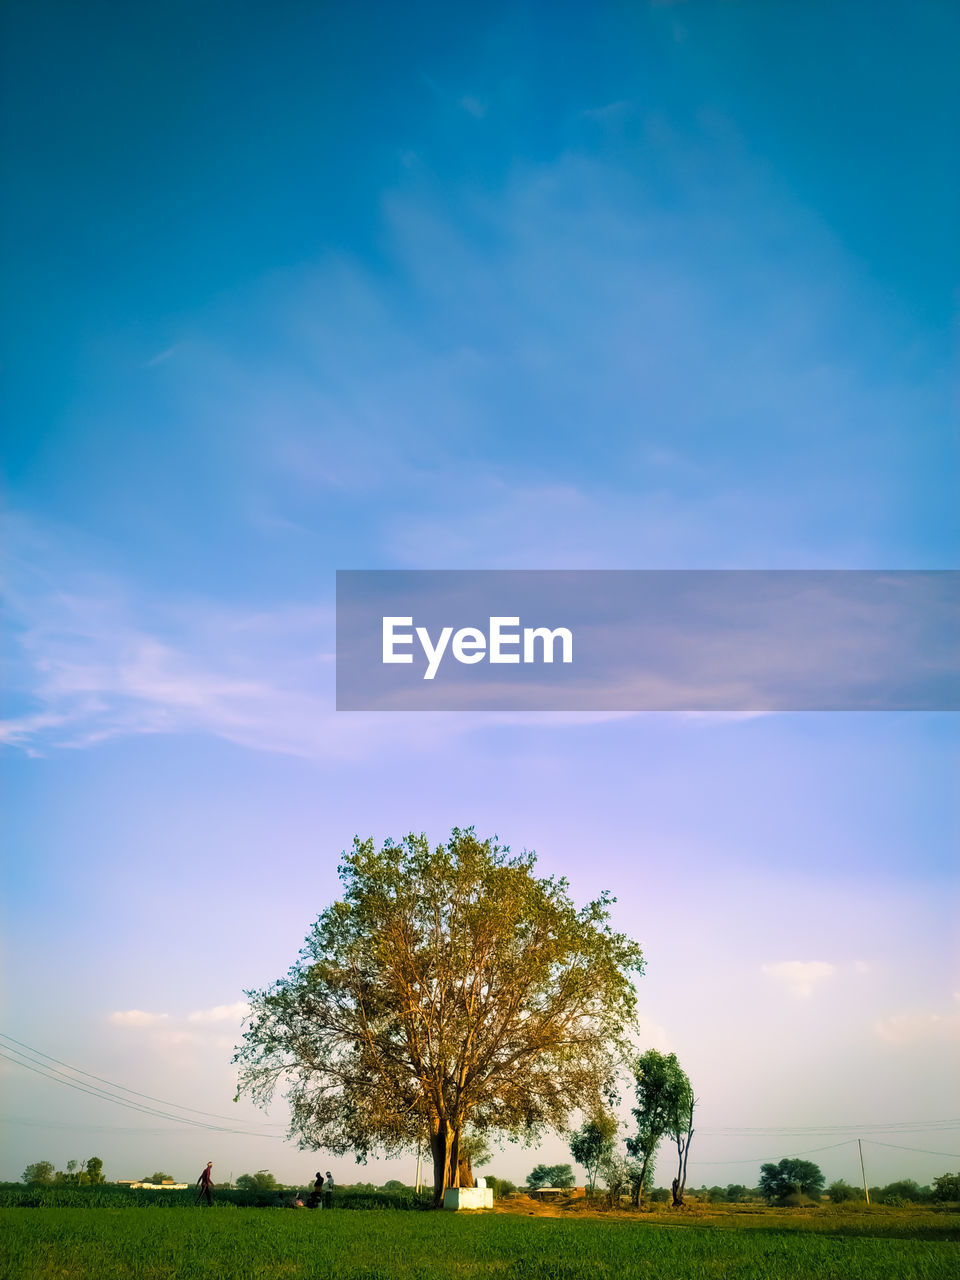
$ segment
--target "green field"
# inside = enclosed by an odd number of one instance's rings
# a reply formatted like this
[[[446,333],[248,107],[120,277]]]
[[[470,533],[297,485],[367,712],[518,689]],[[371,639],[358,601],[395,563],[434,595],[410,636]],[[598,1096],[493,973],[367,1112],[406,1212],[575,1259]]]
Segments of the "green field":
[[[659,1222],[644,1219],[527,1217],[521,1214],[458,1215],[438,1213],[262,1211],[222,1207],[133,1212],[119,1209],[1,1209],[3,1276],[18,1280],[153,1280],[176,1277],[204,1280],[292,1280],[302,1277],[333,1277],[344,1280],[443,1280],[450,1276],[569,1280],[579,1277],[656,1280],[779,1280],[787,1277],[807,1280],[951,1280],[960,1273],[960,1214],[922,1212],[886,1215],[820,1215],[803,1219],[759,1213]]]

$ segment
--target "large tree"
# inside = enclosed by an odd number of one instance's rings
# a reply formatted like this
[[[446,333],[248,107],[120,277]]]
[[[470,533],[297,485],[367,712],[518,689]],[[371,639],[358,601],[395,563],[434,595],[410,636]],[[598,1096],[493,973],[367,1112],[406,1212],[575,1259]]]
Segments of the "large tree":
[[[634,1203],[639,1204],[658,1145],[665,1134],[677,1135],[683,1130],[685,1117],[692,1113],[693,1098],[689,1079],[674,1054],[665,1055],[651,1048],[637,1057],[634,1064],[636,1107],[631,1111],[637,1123],[637,1133],[627,1139],[627,1149],[636,1162],[631,1180]]]
[[[640,947],[610,927],[608,893],[577,910],[564,879],[535,877],[535,854],[510,855],[507,847],[455,828],[448,842],[432,849],[423,834],[382,847],[357,839],[340,865],[344,896],[321,913],[288,975],[267,989],[250,992],[251,1020],[238,1053],[239,1090],[266,1104],[280,1084],[291,1106],[291,1133],[302,1147],[354,1152],[360,1160],[376,1148],[395,1155],[426,1137],[433,1156],[435,1201],[459,1181],[459,1141],[464,1129],[531,1139],[547,1128],[562,1128],[574,1107],[593,1115],[610,1099],[636,1003],[631,974],[643,971]]]
[[[825,1183],[825,1176],[815,1163],[795,1157],[787,1157],[775,1164],[771,1162],[762,1165],[759,1186],[760,1193],[768,1202],[782,1201],[792,1196],[803,1197],[819,1200]]]

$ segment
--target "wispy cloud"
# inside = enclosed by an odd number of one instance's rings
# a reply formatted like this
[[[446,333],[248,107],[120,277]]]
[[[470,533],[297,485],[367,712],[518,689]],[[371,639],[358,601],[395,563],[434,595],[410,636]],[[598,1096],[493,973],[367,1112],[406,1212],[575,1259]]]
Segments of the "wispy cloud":
[[[834,964],[823,961],[799,961],[795,960],[771,963],[762,965],[761,969],[763,973],[777,982],[783,984],[791,995],[799,999],[809,999],[820,984],[834,975],[837,970]]]
[[[187,1021],[193,1023],[241,1022],[250,1012],[250,1004],[245,1001],[238,1001],[231,1004],[218,1005],[208,1009],[193,1011],[187,1015]]]
[[[944,1011],[918,1010],[896,1014],[877,1020],[874,1028],[878,1038],[890,1045],[903,1047],[930,1044],[954,1043],[960,1041],[960,993],[956,993],[954,1009]]]
[[[153,1027],[169,1019],[170,1015],[166,1013],[153,1013],[135,1009],[114,1012],[109,1015],[109,1020],[113,1025],[125,1027],[138,1028]]]

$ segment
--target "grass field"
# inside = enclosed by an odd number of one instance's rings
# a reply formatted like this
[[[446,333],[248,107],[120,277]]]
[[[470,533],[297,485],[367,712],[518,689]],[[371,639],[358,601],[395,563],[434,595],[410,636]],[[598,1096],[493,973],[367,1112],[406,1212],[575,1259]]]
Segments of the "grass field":
[[[184,1276],[199,1280],[294,1280],[325,1277],[347,1280],[444,1280],[450,1276],[535,1280],[573,1280],[579,1277],[656,1280],[801,1280],[951,1280],[960,1273],[960,1214],[918,1212],[887,1215],[725,1215],[660,1222],[646,1219],[532,1217],[509,1213],[466,1215],[364,1211],[321,1213],[286,1210],[247,1210],[227,1206],[135,1212],[116,1209],[1,1209],[3,1277],[15,1280],[155,1280]]]

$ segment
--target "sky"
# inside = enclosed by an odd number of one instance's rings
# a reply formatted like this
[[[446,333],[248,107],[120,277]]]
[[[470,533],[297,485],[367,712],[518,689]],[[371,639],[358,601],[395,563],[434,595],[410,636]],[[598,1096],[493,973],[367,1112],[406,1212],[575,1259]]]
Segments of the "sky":
[[[179,3],[127,6],[16,1],[5,8],[5,464],[4,1033],[46,1055],[188,1113],[207,1130],[124,1108],[2,1060],[3,1178],[17,1179],[27,1162],[102,1156],[109,1179],[164,1170],[191,1181],[210,1158],[218,1179],[267,1167],[285,1182],[311,1178],[318,1159],[283,1139],[285,1110],[232,1102],[244,995],[285,973],[315,916],[338,895],[338,856],[354,840],[473,825],[567,878],[578,903],[611,889],[616,923],[645,947],[637,1044],[676,1051],[701,1099],[688,1176],[694,1184],[756,1183],[761,1161],[808,1151],[830,1178],[857,1179],[859,1134],[872,1185],[908,1175],[923,1183],[960,1163],[955,1080],[959,1019],[955,716],[937,712],[735,715],[337,712],[334,708],[334,574],[337,569],[940,569],[956,567],[958,536],[951,326],[957,263],[954,57],[960,14],[941,3],[324,4]],[[533,1151],[506,1144],[489,1170],[520,1181],[536,1161],[570,1159],[561,1137]],[[323,1158],[341,1182],[413,1176],[413,1163]]]

